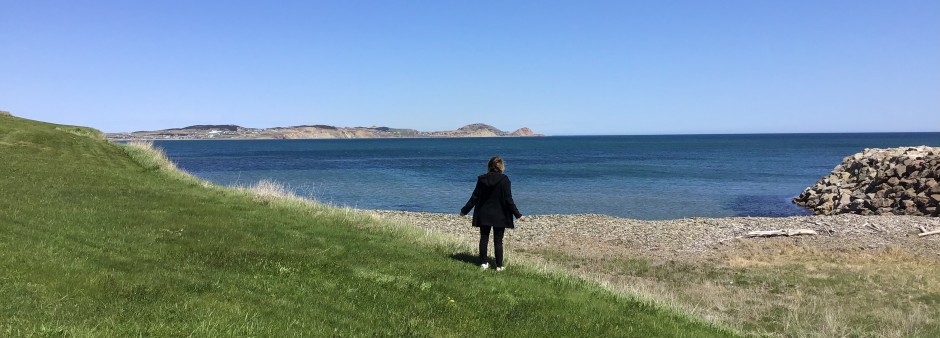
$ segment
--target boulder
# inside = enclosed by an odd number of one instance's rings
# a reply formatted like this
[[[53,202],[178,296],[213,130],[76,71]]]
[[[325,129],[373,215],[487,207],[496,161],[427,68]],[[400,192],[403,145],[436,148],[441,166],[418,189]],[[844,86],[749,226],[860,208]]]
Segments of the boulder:
[[[919,206],[924,206],[925,208],[928,204],[930,200],[926,194],[920,193],[921,194],[914,195],[913,198],[914,202]]]
[[[935,179],[927,178],[923,180],[923,185],[929,189],[930,188],[936,187],[939,185],[937,181]]]
[[[846,193],[847,194],[841,194],[839,199],[838,204],[840,207],[847,206],[848,206],[851,201],[851,195]]]

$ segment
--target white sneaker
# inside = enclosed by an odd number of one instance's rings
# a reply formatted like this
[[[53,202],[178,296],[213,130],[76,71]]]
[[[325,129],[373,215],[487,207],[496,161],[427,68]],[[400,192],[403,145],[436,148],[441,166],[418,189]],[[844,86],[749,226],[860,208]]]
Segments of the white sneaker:
[[[480,265],[481,269],[485,270],[489,268],[489,263],[484,263]]]
[[[497,267],[496,270],[497,272],[502,271],[506,268],[504,267],[500,266],[502,267]]]

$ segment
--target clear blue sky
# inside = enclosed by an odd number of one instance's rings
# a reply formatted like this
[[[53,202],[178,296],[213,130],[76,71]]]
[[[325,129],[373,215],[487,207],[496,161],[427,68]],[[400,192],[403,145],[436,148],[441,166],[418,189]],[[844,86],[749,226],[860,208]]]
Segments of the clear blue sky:
[[[96,127],[108,132],[161,129],[196,124],[237,124],[254,128],[306,124],[407,127],[422,130],[446,130],[481,121],[509,131],[523,126],[552,135],[809,132],[940,131],[940,1],[510,1],[168,1],[0,0],[0,108],[26,118]]]

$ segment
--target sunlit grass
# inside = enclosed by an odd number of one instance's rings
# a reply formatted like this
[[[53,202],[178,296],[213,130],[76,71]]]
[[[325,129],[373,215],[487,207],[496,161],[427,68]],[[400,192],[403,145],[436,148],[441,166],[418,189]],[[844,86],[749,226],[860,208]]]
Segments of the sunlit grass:
[[[298,197],[272,181],[244,188],[229,188],[208,184],[180,171],[152,144],[110,144],[91,133],[77,132],[70,128],[0,115],[0,201],[0,331],[0,336],[68,335],[87,336],[359,336],[370,335],[397,336],[727,336],[731,333],[682,314],[612,292],[590,281],[523,265],[501,273],[481,270],[460,258],[466,245],[409,225],[387,223],[365,212],[328,206]]]

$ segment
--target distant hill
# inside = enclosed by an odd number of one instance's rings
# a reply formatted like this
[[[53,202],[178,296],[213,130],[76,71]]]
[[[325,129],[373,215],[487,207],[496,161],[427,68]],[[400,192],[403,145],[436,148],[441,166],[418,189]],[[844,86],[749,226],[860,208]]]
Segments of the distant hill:
[[[181,128],[169,129],[172,130],[217,130],[236,131],[243,128],[239,126],[235,125],[194,125],[190,126]]]
[[[249,128],[236,125],[196,125],[178,128],[150,131],[139,131],[127,133],[109,133],[105,136],[111,140],[136,140],[173,139],[177,140],[198,139],[323,139],[376,138],[437,138],[460,137],[519,137],[542,136],[525,127],[512,132],[507,132],[483,123],[476,123],[461,127],[456,130],[425,132],[412,129],[381,127],[340,127],[325,125],[302,125],[287,127],[259,128]]]
[[[471,124],[460,128],[455,132],[465,133],[469,135],[480,136],[504,136],[506,133],[492,126],[486,124],[478,123],[476,124]]]

